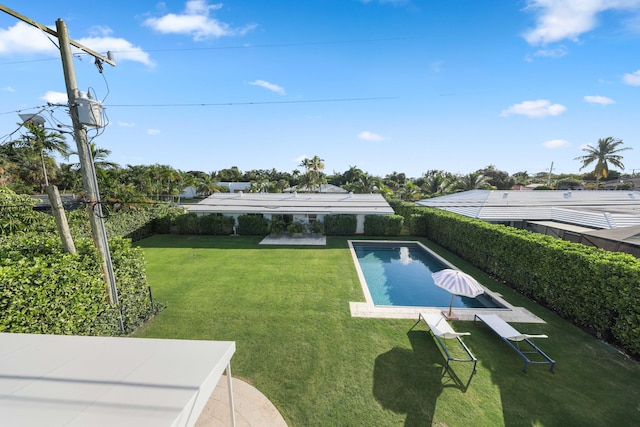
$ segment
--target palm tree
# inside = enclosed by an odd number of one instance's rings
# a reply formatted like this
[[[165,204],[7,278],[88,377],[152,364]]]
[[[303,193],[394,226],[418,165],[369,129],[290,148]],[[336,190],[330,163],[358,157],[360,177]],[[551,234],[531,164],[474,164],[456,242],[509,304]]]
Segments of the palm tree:
[[[69,151],[69,147],[65,139],[64,135],[58,132],[49,132],[44,128],[29,122],[22,124],[29,131],[19,139],[13,143],[13,146],[25,148],[38,154],[41,162],[44,181],[44,186],[48,186],[49,182],[45,163],[48,158],[47,153],[56,152],[66,157]]]
[[[441,170],[430,170],[423,174],[424,182],[421,187],[428,195],[432,196],[439,195],[445,193],[447,188],[451,182],[451,178],[450,174]]]
[[[110,150],[98,147],[93,141],[89,145],[90,153],[93,160],[94,164],[96,170],[101,170],[116,169],[120,168],[120,165],[114,162],[108,161],[107,159],[111,152]],[[68,153],[67,157],[73,155],[78,155],[78,151],[72,151]],[[74,163],[73,165],[79,169],[81,163]]]
[[[594,174],[596,179],[596,189],[598,189],[600,178],[607,178],[609,171],[609,163],[616,167],[624,170],[624,166],[622,162],[622,157],[618,153],[623,151],[630,150],[632,147],[617,148],[624,143],[622,140],[611,137],[600,138],[596,147],[589,144],[582,149],[588,154],[577,157],[573,160],[578,160],[582,162],[581,170],[595,162]]]
[[[480,170],[463,176],[458,177],[456,185],[457,188],[462,191],[467,191],[479,189],[484,189],[490,187],[488,182],[488,178],[483,175]]]
[[[317,186],[327,181],[322,175],[322,171],[325,167],[324,163],[324,159],[319,158],[316,154],[311,160],[307,158],[303,159],[299,166],[305,167],[306,173],[305,182],[311,190],[315,190]]]

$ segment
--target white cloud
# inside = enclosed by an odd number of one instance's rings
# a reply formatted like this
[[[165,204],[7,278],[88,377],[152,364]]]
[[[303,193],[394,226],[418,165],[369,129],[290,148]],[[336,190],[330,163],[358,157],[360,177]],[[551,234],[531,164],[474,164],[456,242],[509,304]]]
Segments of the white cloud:
[[[19,22],[5,30],[0,27],[0,54],[29,53],[57,53],[58,51],[54,45],[47,37],[44,32],[23,22]]]
[[[67,93],[65,92],[47,91],[40,99],[44,100],[49,103],[56,104],[67,104],[68,100]]]
[[[223,5],[219,4],[209,5],[206,0],[190,0],[186,2],[184,11],[180,14],[169,13],[158,18],[150,18],[145,21],[144,24],[159,32],[167,34],[184,34],[192,36],[195,41],[203,40],[211,37],[218,38],[225,36],[231,36],[245,33],[255,28],[255,25],[249,25],[243,28],[235,29],[231,27],[227,24],[209,16],[211,11],[221,9]]]
[[[263,80],[256,80],[248,84],[252,85],[259,86],[279,94],[281,95],[285,95],[285,90],[281,86],[274,84],[268,82]]]
[[[114,52],[114,59],[116,63],[126,60],[143,63],[148,66],[156,65],[150,58],[149,54],[139,47],[135,46],[128,41],[122,38],[108,37],[88,37],[86,38],[77,39],[77,42],[97,52],[105,52],[109,51]]]
[[[41,30],[19,21],[13,26],[6,29],[0,29],[0,54],[24,54],[32,53],[41,54],[45,53],[59,56],[59,50]],[[94,27],[91,33],[103,35],[76,39],[77,42],[99,53],[110,51],[117,52],[115,60],[129,60],[139,62],[149,66],[153,65],[147,53],[124,39],[105,36],[113,31],[107,27]],[[55,37],[49,36],[56,42]],[[74,48],[74,52],[80,51]]]
[[[135,126],[135,123],[123,122],[124,121],[119,121],[118,120],[117,125],[121,127],[125,127],[130,128]]]
[[[357,137],[362,140],[376,142],[384,140],[385,139],[381,136],[377,134],[373,133],[369,131],[364,131],[360,133],[359,133]]]
[[[533,57],[556,58],[560,58],[568,54],[568,49],[564,46],[559,46],[552,49],[540,49],[535,52],[531,55],[527,55],[527,61],[531,61]]]
[[[156,135],[160,133],[161,131],[157,129],[153,129],[149,128],[151,129],[147,129],[147,134],[152,135]]]
[[[3,90],[9,92],[15,92],[15,89],[13,87],[9,86],[5,87],[4,86]]]
[[[604,105],[615,104],[614,100],[608,97],[600,96],[584,96],[584,100],[589,103],[598,104]]]
[[[521,115],[534,118],[538,118],[548,116],[554,116],[559,115],[566,111],[566,107],[560,104],[553,104],[549,101],[540,99],[541,100],[525,101],[519,104],[515,104],[500,113],[500,116]]]
[[[571,144],[567,141],[562,139],[555,139],[544,142],[542,145],[547,148],[552,149],[569,147],[570,145]]]
[[[638,70],[632,73],[626,73],[623,78],[625,83],[629,85],[636,86],[640,86],[640,70]]]
[[[533,11],[536,15],[536,25],[534,29],[527,31],[524,35],[525,40],[532,45],[551,43],[566,39],[577,41],[579,36],[591,30],[597,26],[597,15],[608,10],[635,10],[640,8],[640,0],[528,0],[526,10]]]

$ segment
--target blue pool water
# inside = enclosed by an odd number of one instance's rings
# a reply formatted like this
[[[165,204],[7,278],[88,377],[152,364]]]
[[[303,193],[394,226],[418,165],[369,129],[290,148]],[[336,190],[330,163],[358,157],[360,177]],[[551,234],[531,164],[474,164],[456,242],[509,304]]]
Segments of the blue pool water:
[[[375,305],[380,306],[411,306],[448,307],[451,300],[451,293],[433,284],[432,273],[449,267],[444,264],[437,258],[417,244],[409,242],[390,242],[386,243],[352,242],[360,267]],[[453,307],[462,308],[502,308],[502,306],[485,293],[475,298],[454,296]]]

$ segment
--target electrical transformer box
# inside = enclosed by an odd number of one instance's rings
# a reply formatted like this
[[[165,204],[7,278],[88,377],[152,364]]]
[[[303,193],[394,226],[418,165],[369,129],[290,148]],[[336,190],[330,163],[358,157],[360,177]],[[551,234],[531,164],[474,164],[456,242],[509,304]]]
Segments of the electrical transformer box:
[[[86,126],[99,128],[103,127],[102,104],[98,101],[82,96],[85,95],[81,93],[80,97],[76,98],[76,103],[78,110],[78,114],[80,123]]]

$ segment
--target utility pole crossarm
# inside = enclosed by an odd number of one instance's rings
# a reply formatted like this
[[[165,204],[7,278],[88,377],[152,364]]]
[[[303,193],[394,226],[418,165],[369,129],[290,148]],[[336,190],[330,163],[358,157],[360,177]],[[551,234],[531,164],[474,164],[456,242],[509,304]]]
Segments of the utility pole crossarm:
[[[12,16],[47,33],[57,38],[58,37],[58,33],[50,28],[43,25],[11,9],[1,4],[0,5],[0,11],[3,11]],[[114,61],[92,50],[73,40],[69,39],[69,44],[77,48],[99,60],[107,63],[113,66],[116,65]]]

